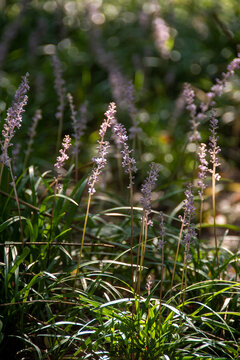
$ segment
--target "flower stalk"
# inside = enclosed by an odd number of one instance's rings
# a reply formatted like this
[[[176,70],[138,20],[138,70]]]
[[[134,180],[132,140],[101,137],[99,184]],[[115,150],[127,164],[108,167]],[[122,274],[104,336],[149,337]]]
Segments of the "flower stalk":
[[[219,168],[220,164],[218,157],[218,153],[221,151],[219,146],[217,145],[218,137],[217,135],[218,121],[216,117],[216,112],[214,109],[211,113],[210,122],[210,130],[211,134],[209,138],[209,145],[210,161],[212,164],[212,169],[209,169],[210,174],[211,172],[212,178],[212,202],[213,212],[214,232],[214,236],[216,255],[217,266],[219,275],[220,277],[219,259],[218,248],[218,244],[216,230],[216,181],[219,181],[221,177],[217,172],[217,168],[218,166]]]
[[[89,213],[91,198],[94,194],[96,192],[95,185],[99,180],[99,176],[100,176],[105,166],[107,161],[106,159],[107,151],[109,147],[109,142],[104,140],[108,128],[112,126],[113,119],[115,118],[116,109],[116,105],[112,102],[109,106],[107,111],[105,113],[105,118],[103,122],[100,127],[99,134],[100,136],[100,140],[98,140],[98,156],[92,159],[95,164],[95,166],[93,169],[88,181],[88,194],[89,192],[87,208],[85,218],[81,243],[80,252],[78,258],[78,262],[76,270],[75,281],[74,287],[76,284],[76,280],[78,276],[80,267],[83,249],[86,230]]]
[[[157,180],[158,178],[158,174],[160,170],[160,165],[152,162],[150,166],[150,171],[149,169],[148,175],[143,184],[141,188],[142,198],[141,196],[140,202],[143,206],[142,219],[142,227],[139,240],[138,258],[139,256],[139,249],[141,248],[140,264],[139,268],[138,285],[137,289],[139,294],[140,290],[141,277],[143,262],[146,249],[148,226],[152,226],[153,224],[151,220],[149,220],[149,216],[151,212],[151,195],[152,191],[156,185]],[[138,265],[140,260],[137,260]]]
[[[0,178],[0,186],[1,183],[4,166],[8,167],[11,177],[12,181],[11,183],[13,187],[16,200],[19,218],[21,238],[22,244],[22,248],[24,248],[23,228],[22,225],[21,217],[19,200],[16,188],[15,178],[12,170],[11,159],[8,153],[9,148],[13,145],[11,142],[16,130],[20,128],[22,123],[22,113],[25,111],[23,107],[27,104],[28,96],[26,95],[29,89],[29,75],[27,72],[26,75],[22,77],[22,81],[19,87],[16,92],[12,105],[7,111],[7,117],[5,121],[3,130],[2,131],[2,135],[5,141],[1,141],[1,147],[2,153],[0,159],[1,163]]]

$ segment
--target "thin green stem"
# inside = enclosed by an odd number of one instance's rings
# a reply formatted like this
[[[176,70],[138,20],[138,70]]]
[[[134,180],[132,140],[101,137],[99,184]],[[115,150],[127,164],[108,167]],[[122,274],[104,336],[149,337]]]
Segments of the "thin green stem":
[[[50,257],[50,251],[51,253],[50,244],[52,243],[53,239],[53,233],[54,235],[53,228],[53,224],[54,216],[56,201],[56,197],[58,185],[58,178],[56,178],[55,181],[54,193],[52,209],[52,213],[50,219],[50,225],[49,238],[47,250],[47,266],[49,265]]]
[[[184,278],[187,261],[187,250],[185,245],[184,256],[184,261],[182,273],[181,282],[181,287],[180,289],[182,293],[183,288]],[[179,305],[181,301],[181,296],[180,294],[179,301]],[[183,297],[184,299],[184,294]]]
[[[141,229],[139,239],[138,245],[137,260],[137,272],[139,277],[139,270],[140,272],[139,266],[139,262],[140,250],[142,241],[142,237],[144,232],[144,227],[143,220],[142,218],[141,225]],[[137,285],[138,278],[137,280],[136,278],[136,284],[134,284]],[[135,291],[137,290],[136,287],[136,285],[135,287]]]
[[[2,176],[4,167],[4,163],[1,164],[0,175],[0,186],[1,184]]]
[[[216,177],[215,179],[216,168],[215,164],[213,164],[212,181],[212,199],[213,213],[214,231],[214,235],[215,245],[216,255],[217,265],[219,277],[220,277],[219,261],[218,246],[216,231],[216,203],[215,199],[216,185]]]
[[[77,269],[76,270],[76,277],[74,285],[74,288],[76,284],[76,280],[78,276],[79,272],[80,265],[81,261],[81,259],[83,248],[85,235],[86,229],[89,213],[91,198],[91,194],[89,194],[87,207],[85,219],[83,231],[81,243],[80,253],[79,253]]]
[[[140,265],[139,270],[138,285],[137,290],[140,295],[140,290],[141,278],[143,262],[145,253],[147,238],[147,231],[148,229],[147,220],[144,220],[143,223],[143,230],[141,246],[141,252]]]
[[[63,113],[61,112],[59,119],[58,129],[57,140],[56,152],[58,153],[60,146],[62,137],[63,121]]]
[[[21,218],[21,216],[20,205],[16,188],[15,180],[14,177],[10,161],[9,164],[9,169],[12,180],[12,183],[15,196],[18,212],[19,217],[20,231],[21,235],[22,249],[24,249],[24,245],[23,228]]]
[[[121,158],[121,154],[119,150],[117,152],[116,158],[117,157],[118,174],[118,178],[120,186],[121,192],[123,189],[123,176],[122,169]]]
[[[163,277],[164,261],[164,246],[162,246],[162,251],[161,258],[162,256],[161,269],[161,276],[160,291],[160,295],[159,312],[159,347],[161,343],[161,315],[162,301],[163,285]]]
[[[78,152],[76,148],[75,161],[75,179],[77,183],[78,181]]]
[[[132,286],[134,290],[134,278],[133,259],[133,186],[132,173],[129,165],[130,184],[130,197],[131,215],[131,237],[130,244],[131,250],[130,248],[131,256],[131,268],[132,282]],[[132,322],[134,318],[134,308],[132,305]],[[134,360],[134,355],[132,350],[131,353],[131,360]],[[131,349],[133,346],[133,337],[131,340]]]
[[[199,264],[200,258],[200,251],[201,235],[202,228],[203,212],[203,200],[201,197],[200,212],[199,228],[199,238],[197,244],[197,248],[198,262]]]
[[[130,248],[131,256],[131,266],[132,282],[132,286],[134,289],[134,277],[133,260],[133,185],[131,169],[129,169],[130,179],[130,197],[131,215],[131,237],[130,244],[131,250]]]
[[[183,298],[183,307],[184,305],[186,296],[187,282],[187,271],[188,269],[186,265],[185,270],[185,284]]]
[[[170,298],[171,298],[173,286],[174,278],[175,274],[176,264],[178,256],[181,240],[183,230],[184,226],[185,216],[184,214],[184,218],[183,218],[181,227],[178,240],[177,249],[174,263],[172,277],[171,281]]]

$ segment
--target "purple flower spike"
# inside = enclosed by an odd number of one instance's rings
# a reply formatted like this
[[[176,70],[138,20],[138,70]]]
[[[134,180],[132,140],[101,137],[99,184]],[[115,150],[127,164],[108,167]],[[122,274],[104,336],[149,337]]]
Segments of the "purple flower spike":
[[[132,177],[131,176],[132,180],[134,178],[132,174],[136,172],[137,170],[136,166],[136,162],[134,158],[130,156],[133,150],[130,150],[128,145],[127,143],[128,139],[127,132],[125,128],[122,124],[118,123],[114,123],[116,124],[113,127],[113,131],[115,138],[117,138],[119,143],[122,144],[123,148],[121,152],[123,156],[122,161],[122,165],[125,170],[126,173],[131,173]]]
[[[28,137],[29,135],[29,140],[27,149],[25,153],[26,154],[26,158],[28,158],[32,150],[32,146],[34,141],[34,139],[36,135],[36,130],[38,122],[42,119],[42,114],[41,109],[37,109],[32,120],[32,124],[30,128],[29,127]]]
[[[216,96],[221,96],[222,94],[227,81],[231,76],[233,76],[237,69],[238,70],[240,67],[240,53],[238,53],[238,57],[233,59],[232,62],[228,65],[226,74],[223,71],[221,79],[216,79],[216,84],[215,84],[211,87],[210,92],[207,93],[209,100],[208,104],[206,104],[206,109],[203,110],[207,111],[209,107],[210,106],[208,105],[213,106],[215,105],[215,101],[212,99]]]
[[[194,197],[192,191],[192,184],[188,184],[187,188],[185,192],[186,200],[185,198],[183,206],[184,212],[184,217],[183,219],[180,215],[179,217],[180,219],[184,224],[184,226],[189,226],[191,222],[192,217],[194,217],[196,208],[195,209],[194,201]]]
[[[189,225],[191,226],[188,226],[186,233],[184,237],[183,242],[185,246],[185,252],[186,260],[187,262],[191,261],[191,255],[189,254],[190,246],[192,245],[194,237],[195,239],[197,235],[193,224]]]
[[[148,173],[148,177],[145,180],[141,188],[142,197],[139,202],[143,205],[143,221],[147,222],[148,220],[148,216],[150,215],[151,211],[151,193],[156,184],[158,176],[158,174],[160,170],[160,165],[153,162],[152,162],[150,166],[150,169]],[[151,220],[149,223],[148,221],[148,225],[152,225]]]
[[[194,226],[195,225],[191,223],[192,219],[195,215],[195,211],[196,209],[194,203],[194,197],[192,191],[192,184],[188,184],[187,188],[185,192],[186,198],[184,201],[183,210],[184,208],[184,217],[179,216],[179,217],[182,222],[182,223],[186,228],[185,235],[183,239],[183,243],[185,246],[185,258],[187,262],[191,260],[191,257],[189,253],[189,250],[192,243],[193,238],[196,237],[196,232]]]
[[[22,114],[25,110],[24,111],[24,107],[27,103],[28,98],[26,94],[29,89],[29,83],[28,79],[29,75],[28,73],[22,77],[22,81],[15,95],[12,105],[7,112],[7,117],[4,125],[4,129],[2,130],[2,134],[4,138],[4,142],[1,142],[2,155],[1,156],[1,162],[8,166],[10,165],[10,159],[8,155],[8,147],[12,146],[11,141],[15,133],[15,129],[21,127],[22,119]]]
[[[114,102],[111,102],[108,109],[104,114],[106,118],[103,122],[100,127],[99,134],[102,140],[105,135],[108,127],[111,127],[113,123],[115,123],[116,119],[115,121],[116,106]]]
[[[69,157],[66,152],[70,148],[71,144],[71,139],[69,135],[66,135],[63,140],[62,145],[63,149],[59,149],[61,150],[59,151],[61,155],[57,157],[57,161],[54,165],[57,169],[58,172],[63,166],[66,160],[68,160]]]
[[[238,53],[238,57],[233,59],[233,61],[228,65],[227,70],[227,75],[230,76],[234,75],[234,72],[240,68],[240,53]]]
[[[198,193],[199,193],[200,199],[203,200],[203,194],[204,190],[206,187],[205,180],[207,175],[206,175],[208,171],[208,163],[206,159],[206,152],[207,154],[206,144],[202,143],[201,144],[199,154],[199,158],[200,162],[198,176],[198,185],[200,189]]]
[[[86,101],[80,106],[79,111],[79,115],[78,113],[75,109],[72,96],[69,92],[67,95],[70,107],[72,123],[72,125],[74,132],[73,136],[75,139],[75,144],[73,147],[73,151],[72,149],[73,154],[77,154],[79,150],[80,144],[80,139],[84,134],[85,129],[86,131],[87,117],[87,101]]]
[[[194,102],[195,95],[193,90],[190,85],[186,83],[184,86],[184,90],[183,94],[185,98],[186,104],[187,104],[186,108],[190,113],[191,118],[190,121],[192,133],[189,138],[190,141],[192,142],[196,142],[200,140],[201,140],[201,136],[198,130],[198,125],[199,127],[200,123],[198,120],[200,120],[199,116],[197,114],[197,108]]]
[[[107,129],[116,123],[115,115],[116,111],[116,106],[114,102],[112,102],[109,106],[107,111],[105,113],[105,117],[106,117],[100,127],[99,133],[100,137],[98,141],[99,146],[97,147],[98,151],[98,157],[95,157],[91,160],[96,163],[94,164],[96,165],[93,170],[92,173],[89,178],[88,183],[89,188],[88,191],[90,195],[93,195],[96,191],[95,187],[95,183],[99,180],[99,177],[102,172],[102,171],[105,166],[107,161],[106,159],[107,151],[109,147],[110,146],[108,141],[104,141],[104,138],[106,134]]]
[[[94,169],[93,170],[88,182],[89,187],[88,191],[90,195],[93,195],[96,191],[95,187],[94,187],[96,182],[99,180],[99,177],[102,172],[102,171],[106,164],[107,160],[106,161],[106,156],[108,152],[107,150],[109,147],[110,146],[108,141],[102,141],[101,144],[102,145],[98,147],[98,157],[94,157],[92,160],[96,165]]]
[[[164,237],[165,239],[166,229],[164,221],[163,213],[161,211],[160,216],[160,238],[158,242],[158,247],[159,249],[163,249],[165,244]]]
[[[214,109],[211,113],[210,124],[210,129],[211,135],[209,138],[209,147],[210,147],[209,151],[210,155],[210,161],[213,165],[213,169],[209,169],[209,172],[213,174],[214,172],[215,174],[215,178],[218,182],[220,180],[221,176],[217,173],[215,171],[216,168],[220,166],[220,163],[218,159],[217,154],[221,151],[219,146],[217,145],[218,137],[217,135],[218,121],[216,117],[216,113]]]
[[[63,116],[65,105],[65,97],[66,95],[65,82],[63,78],[62,64],[56,55],[53,55],[52,58],[52,62],[55,79],[55,84],[54,84],[56,92],[58,96],[59,104],[57,110],[56,117],[57,119],[61,119]]]

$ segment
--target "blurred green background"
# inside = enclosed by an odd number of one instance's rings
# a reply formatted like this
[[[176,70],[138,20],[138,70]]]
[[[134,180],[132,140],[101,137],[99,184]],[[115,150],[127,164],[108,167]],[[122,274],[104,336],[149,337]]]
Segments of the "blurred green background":
[[[189,115],[186,111],[182,95],[183,86],[185,82],[191,83],[199,101],[204,99],[205,93],[226,68],[228,64],[237,54],[240,41],[240,6],[238,0],[183,0],[161,1],[121,0],[76,0],[72,1],[56,0],[47,1],[37,0],[8,1],[0,0],[0,112],[2,125],[22,75],[29,71],[31,88],[22,127],[16,134],[14,141],[21,144],[21,156],[24,157],[28,129],[36,109],[42,109],[43,117],[38,126],[31,162],[43,168],[51,168],[56,156],[56,143],[58,122],[55,116],[58,102],[54,85],[54,75],[50,56],[56,53],[62,64],[63,76],[67,92],[71,92],[77,109],[84,101],[88,101],[88,125],[79,157],[80,166],[90,161],[95,149],[99,126],[110,101],[118,102],[118,119],[130,130],[132,123],[127,102],[128,96],[125,91],[129,81],[133,82],[135,90],[136,121],[142,129],[138,143],[140,165],[154,160],[162,164],[161,177],[168,181],[170,176],[174,177],[189,176],[192,170],[195,148],[187,143],[187,134],[190,130]],[[239,77],[235,76],[227,85],[223,96],[217,100],[217,107],[220,118],[220,143],[222,147],[222,155],[232,167],[240,162],[239,147],[240,120],[239,115],[240,85]],[[72,127],[69,108],[66,100],[63,133],[72,135]],[[201,125],[202,140],[207,141],[209,135],[206,123]],[[182,155],[185,151],[184,162]]]

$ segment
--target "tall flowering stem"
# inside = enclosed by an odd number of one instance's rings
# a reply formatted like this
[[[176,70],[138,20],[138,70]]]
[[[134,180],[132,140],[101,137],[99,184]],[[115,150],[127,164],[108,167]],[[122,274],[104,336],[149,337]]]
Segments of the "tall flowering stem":
[[[8,149],[12,146],[11,142],[16,130],[20,128],[22,123],[22,114],[25,110],[24,111],[24,107],[27,103],[28,97],[26,95],[29,89],[29,79],[28,81],[29,73],[22,77],[22,81],[15,95],[12,105],[7,112],[7,116],[2,133],[4,140],[5,141],[1,141],[1,148],[2,152],[0,160],[2,164],[1,168],[0,179],[0,184],[4,165],[8,166],[9,168],[11,160],[8,154]]]
[[[142,130],[139,126],[137,120],[136,121],[136,116],[137,110],[135,106],[135,92],[134,85],[132,81],[129,81],[128,88],[127,86],[126,93],[127,102],[128,112],[132,122],[132,125],[129,130],[129,139],[133,140],[133,149],[135,149],[136,145],[136,139],[139,134],[141,134]]]
[[[198,256],[198,262],[200,258],[200,251],[201,231],[202,224],[203,206],[203,197],[204,191],[206,187],[205,180],[207,175],[208,169],[208,163],[206,159],[207,150],[206,145],[205,143],[201,143],[198,154],[200,163],[198,167],[199,170],[198,175],[198,185],[199,189],[198,193],[200,198],[201,205],[200,206],[200,220],[199,235],[198,248],[197,246]]]
[[[130,196],[131,218],[131,238],[130,242],[131,252],[131,264],[132,278],[133,288],[134,286],[134,282],[133,259],[133,184],[134,176],[133,174],[137,171],[135,158],[130,155],[134,151],[129,149],[128,142],[127,144],[128,138],[127,133],[125,128],[122,124],[115,122],[113,128],[113,133],[115,137],[122,146],[123,150],[121,151],[122,155],[122,166],[125,170],[126,173],[129,174],[129,182]]]
[[[217,174],[217,169],[220,165],[218,157],[218,153],[221,151],[219,146],[217,145],[218,137],[217,135],[218,121],[216,117],[216,113],[214,109],[211,113],[210,122],[210,130],[211,134],[209,138],[209,147],[210,161],[212,164],[212,169],[209,169],[209,171],[212,175],[212,201],[213,211],[214,231],[214,235],[216,254],[217,264],[219,275],[220,277],[219,262],[218,245],[216,231],[216,202],[215,198],[216,190],[216,181],[219,181],[221,177],[220,176],[218,172]]]
[[[56,118],[57,118],[59,122],[58,126],[57,145],[57,152],[60,146],[60,142],[62,137],[63,121],[64,112],[65,104],[66,91],[65,86],[65,82],[62,75],[63,71],[62,70],[62,66],[60,61],[56,55],[52,55],[52,63],[55,79],[55,89],[58,96],[59,104],[57,109]]]
[[[198,148],[201,137],[200,133],[198,129],[200,122],[204,117],[202,113],[200,112],[197,113],[197,107],[194,102],[195,98],[195,94],[193,89],[192,89],[190,84],[186,83],[185,83],[184,87],[183,96],[185,100],[186,105],[186,109],[189,111],[190,115],[190,120],[191,132],[189,136],[189,141],[195,143],[196,149]],[[194,176],[197,164],[197,153],[195,152],[193,168],[193,176]]]
[[[150,166],[150,171],[149,169],[148,175],[143,184],[141,188],[142,198],[141,196],[140,202],[143,206],[142,221],[142,226],[139,240],[138,255],[137,264],[139,264],[139,259],[140,249],[141,247],[140,265],[139,269],[138,286],[138,292],[140,292],[141,275],[143,262],[146,248],[147,236],[148,230],[148,226],[152,226],[153,224],[151,220],[149,220],[149,216],[151,212],[151,195],[152,191],[156,185],[157,180],[158,178],[158,174],[160,170],[160,165],[152,162]]]
[[[190,237],[186,236],[189,232],[189,229],[191,224],[191,220],[194,215],[195,211],[195,209],[192,191],[192,186],[193,185],[189,184],[185,192],[186,199],[184,200],[183,205],[184,213],[183,217],[179,216],[181,223],[181,227],[179,235],[176,254],[173,269],[171,284],[170,297],[172,292],[175,273],[177,258],[178,258],[179,250],[183,232],[185,227],[187,228],[186,234],[184,239],[185,248],[184,255],[184,263],[185,265],[185,259],[187,260],[189,259]],[[183,274],[184,272],[185,266],[184,266],[183,270]]]
[[[160,237],[158,245],[159,249],[160,251],[161,249],[161,274],[160,293],[159,314],[159,335],[161,338],[161,312],[162,302],[163,284],[163,279],[164,261],[164,254],[165,236],[166,230],[163,215],[162,211],[160,214]],[[160,340],[159,338],[159,342],[160,344]]]
[[[16,188],[15,179],[12,169],[11,163],[11,159],[8,154],[8,149],[12,146],[11,142],[16,130],[20,128],[22,123],[22,114],[25,110],[24,111],[24,107],[27,103],[28,97],[26,95],[29,89],[29,79],[28,81],[29,73],[22,77],[22,81],[15,95],[12,105],[7,112],[7,117],[2,131],[2,135],[4,139],[1,143],[1,147],[2,153],[0,158],[1,164],[2,162],[0,173],[0,186],[3,172],[4,165],[8,167],[12,180],[12,184],[16,200],[18,210],[21,235],[22,243],[22,247],[24,247],[23,232],[22,224],[21,219],[20,206],[17,192]]]
[[[84,242],[87,223],[89,214],[91,199],[92,195],[96,192],[95,185],[99,180],[99,176],[100,176],[105,165],[107,161],[106,159],[107,151],[109,147],[109,142],[104,140],[108,128],[112,127],[112,122],[114,122],[116,110],[116,105],[112,102],[109,106],[107,111],[105,113],[105,118],[103,122],[100,127],[99,133],[100,137],[100,140],[98,140],[98,144],[99,144],[97,148],[98,152],[98,156],[92,159],[95,164],[91,174],[88,181],[88,193],[89,193],[86,213],[83,231],[80,251],[78,259],[78,263],[76,271],[76,280],[79,273],[79,271],[81,260]]]
[[[115,101],[118,107],[122,108],[126,108],[129,102],[128,95],[128,81],[127,77],[123,73],[114,56],[112,52],[106,50],[103,45],[103,39],[101,26],[95,25],[97,24],[91,20],[100,15],[99,9],[100,5],[95,1],[90,1],[86,6],[90,23],[91,23],[90,34],[90,43],[92,50],[95,55],[96,60],[100,65],[108,74],[108,79],[114,101]]]
[[[186,265],[186,263],[191,260],[191,257],[189,253],[193,232],[193,227],[191,223],[191,221],[195,214],[195,210],[194,199],[192,191],[192,184],[189,184],[185,192],[186,200],[185,198],[183,207],[184,211],[184,218],[180,218],[186,228],[185,236],[184,237],[183,242],[185,246],[184,255],[184,259],[183,276]],[[181,286],[182,287],[183,286],[183,282]]]
[[[40,109],[37,109],[32,120],[32,124],[30,128],[28,133],[29,139],[27,149],[25,153],[24,165],[24,169],[26,165],[27,165],[30,154],[31,153],[34,140],[34,139],[36,135],[36,128],[38,124],[42,117],[42,113]]]
[[[183,299],[183,304],[184,306],[186,292],[187,284],[187,265],[190,260],[191,262],[191,256],[189,253],[190,247],[192,244],[194,238],[196,238],[196,233],[195,228],[193,224],[189,224],[188,223],[187,228],[183,241],[185,247],[184,252],[184,262],[182,274],[181,289],[182,292],[184,286]]]
[[[53,230],[53,223],[55,206],[56,196],[57,192],[62,190],[62,185],[58,182],[61,178],[61,171],[65,163],[69,158],[68,154],[67,156],[67,151],[68,151],[71,145],[71,139],[69,135],[66,135],[63,140],[62,144],[62,148],[59,151],[59,155],[56,160],[57,160],[54,166],[57,172],[57,176],[55,179],[55,184],[54,197],[53,204],[51,221],[50,232],[50,239],[52,238]]]
[[[75,108],[72,95],[69,92],[67,95],[69,103],[71,113],[72,125],[74,131],[73,136],[75,140],[75,143],[73,147],[73,154],[75,158],[75,176],[76,182],[78,179],[78,155],[80,144],[80,139],[83,135],[86,128],[87,118],[86,114],[87,112],[87,102],[83,103],[80,108],[79,111],[79,115]]]
[[[202,102],[200,106],[202,116],[206,119],[206,111],[208,111],[210,107],[216,106],[215,105],[215,100],[214,100],[217,96],[221,96],[223,94],[224,88],[229,78],[234,75],[234,74],[240,67],[240,53],[238,53],[238,56],[231,61],[227,67],[227,71],[222,73],[222,74],[221,78],[217,78],[215,83],[207,94],[207,100],[206,102]]]
[[[69,157],[67,154],[67,150],[70,148],[71,144],[71,139],[69,135],[66,135],[63,140],[62,145],[62,149],[59,150],[60,155],[57,158],[57,160],[54,166],[56,168],[58,176],[57,175],[56,182],[56,188],[57,190],[61,190],[61,185],[58,184],[59,178],[60,180],[60,175],[61,169],[62,169],[65,162],[66,161],[70,158]]]
[[[197,114],[197,108],[194,102],[195,95],[193,90],[190,85],[191,84],[186,83],[184,86],[183,96],[184,96],[186,104],[186,109],[189,111],[190,115],[191,134],[189,137],[190,142],[194,142],[197,143],[200,139],[201,141],[201,136],[198,130],[198,128],[200,124],[201,116],[199,119],[199,114]]]
[[[190,260],[191,260],[191,256],[189,252],[193,240],[196,236],[195,228],[193,224],[191,223],[192,219],[195,215],[195,211],[196,209],[194,203],[194,199],[192,191],[192,184],[188,184],[187,188],[185,192],[186,200],[185,198],[183,207],[184,211],[184,215],[183,219],[180,215],[180,218],[186,229],[185,234],[183,239],[184,249],[184,261],[182,274],[181,285],[181,290],[182,292],[184,286],[183,300],[183,304],[184,304],[185,298],[185,292],[187,285],[187,265]]]
[[[122,145],[119,138],[118,137],[114,131],[114,126],[118,124],[117,119],[115,118],[112,123],[112,138],[116,146],[117,152],[115,156],[117,160],[118,174],[119,182],[121,189],[122,191],[123,189],[123,181],[122,164],[122,158],[121,151]]]

